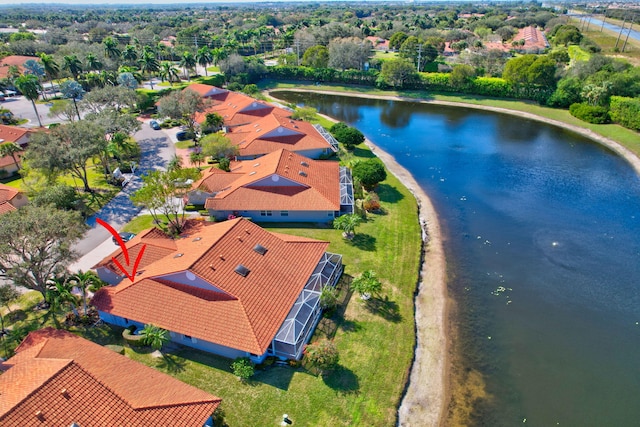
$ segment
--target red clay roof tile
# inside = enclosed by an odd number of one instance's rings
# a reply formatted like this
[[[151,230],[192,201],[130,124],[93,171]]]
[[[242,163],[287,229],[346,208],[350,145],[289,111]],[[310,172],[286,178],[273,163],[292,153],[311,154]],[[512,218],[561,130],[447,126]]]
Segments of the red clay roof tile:
[[[0,378],[0,424],[4,426],[46,425],[59,426],[69,426],[74,422],[80,425],[183,426],[201,426],[220,403],[219,398],[122,356],[110,350],[65,331],[48,328],[32,332],[17,349],[17,355],[3,364],[10,367]]]
[[[267,231],[246,219],[236,219],[219,223],[202,225],[187,236],[176,240],[177,251],[149,265],[135,281],[103,288],[96,293],[93,303],[99,310],[144,323],[150,323],[172,331],[225,346],[257,354],[264,353],[326,250],[328,243],[311,239],[287,238]],[[244,277],[234,271],[240,263],[251,271]],[[252,249],[258,243],[268,249],[263,256]]]

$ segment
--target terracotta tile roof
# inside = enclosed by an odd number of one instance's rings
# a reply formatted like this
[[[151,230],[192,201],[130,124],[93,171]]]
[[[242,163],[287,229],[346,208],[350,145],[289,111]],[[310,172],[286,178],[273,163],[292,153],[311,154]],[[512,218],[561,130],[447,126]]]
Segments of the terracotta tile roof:
[[[18,142],[22,138],[29,133],[29,130],[22,128],[13,126],[1,125],[0,123],[0,138],[1,142]]]
[[[18,209],[16,208],[7,201],[0,201],[0,215],[15,211]]]
[[[99,310],[144,323],[151,323],[171,331],[255,354],[261,354],[265,352],[328,246],[328,242],[291,237],[285,238],[278,234],[270,233],[250,221],[241,218],[224,222],[203,224],[176,242],[176,252],[148,266],[135,281],[101,289],[95,295],[93,303]],[[251,271],[245,277],[234,271],[240,263]],[[267,251],[263,256],[253,249],[257,243],[263,245]]]
[[[244,174],[240,173],[226,172],[214,166],[203,172],[203,176],[193,184],[192,189],[200,189],[207,192],[217,192],[229,186],[234,181]],[[233,162],[234,166],[237,162]],[[234,167],[231,164],[230,167]]]
[[[142,247],[146,245],[145,251],[141,260],[139,267],[140,271],[148,265],[164,257],[168,254],[176,250],[176,245],[173,239],[157,228],[152,228],[142,232],[137,235],[127,243],[129,258],[135,260]],[[123,266],[127,263],[121,250],[117,249],[111,254],[106,257],[92,268],[105,266],[120,274],[120,270],[116,268],[113,260],[114,256]]]
[[[209,97],[217,99],[225,99],[229,91],[225,89],[221,89],[215,86],[197,83],[193,83],[189,85],[183,90],[190,90],[194,91],[204,97]]]
[[[96,425],[113,426],[202,426],[220,402],[219,398],[118,354],[108,349],[65,331],[46,328],[29,334],[17,350],[17,354],[2,365],[6,372],[0,376],[0,424],[7,427],[33,425],[70,426],[74,422],[82,426]]]
[[[310,123],[291,119],[281,114],[271,114],[249,124],[235,128],[225,135],[235,144],[239,146],[240,156],[260,156],[281,149],[288,149],[294,151],[325,149],[331,147],[328,141],[324,139]]]
[[[8,76],[9,67],[14,65],[17,66],[22,74],[24,70],[23,64],[28,60],[33,60],[40,61],[39,57],[24,56],[16,55],[13,55],[0,59],[0,78],[7,78]]]
[[[22,193],[18,190],[14,188],[4,184],[0,183],[0,202],[5,202],[5,201],[9,202],[11,201],[19,195]]]
[[[15,163],[14,158],[11,156],[3,156],[5,157],[0,157],[0,168],[4,168],[8,166],[13,166]],[[21,159],[25,151],[21,151],[16,153],[16,158],[18,162],[18,165],[21,165]]]
[[[524,40],[525,42],[524,46],[520,46],[519,49],[544,49],[549,46],[546,38],[543,32],[539,28],[532,26],[519,29],[517,34],[513,37],[513,41]]]
[[[224,174],[217,173],[209,175],[206,179],[206,189],[222,188],[216,195],[206,200],[205,208],[217,210],[318,210],[334,211],[340,210],[340,189],[339,166],[337,162],[313,160],[287,150],[282,149],[254,160],[238,162],[231,172]],[[219,179],[225,182],[220,184],[215,183]]]
[[[275,110],[280,110],[285,111],[265,102],[257,100],[245,94],[234,92],[227,92],[226,94],[215,97],[211,97],[211,103],[204,112],[196,114],[196,121],[201,124],[205,121],[207,113],[218,113],[224,120],[225,126],[230,127],[243,125],[255,121],[257,117],[261,117],[270,113]]]

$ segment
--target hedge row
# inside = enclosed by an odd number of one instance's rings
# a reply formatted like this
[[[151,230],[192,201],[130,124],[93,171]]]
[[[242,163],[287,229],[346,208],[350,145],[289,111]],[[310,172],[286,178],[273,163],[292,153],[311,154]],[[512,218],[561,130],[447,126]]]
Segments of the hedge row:
[[[570,106],[569,110],[571,115],[581,120],[589,123],[600,124],[610,123],[609,110],[605,107],[597,106],[593,106],[583,103],[575,103]]]
[[[420,73],[418,79],[404,84],[403,89],[421,90],[441,92],[452,92],[494,97],[528,99],[543,102],[554,92],[546,88],[534,87],[523,87],[515,88],[508,82],[502,78],[490,77],[478,77],[471,80],[465,86],[457,86],[450,83],[450,73]],[[353,70],[340,71],[335,69],[288,66],[278,66],[276,67],[269,67],[265,77],[281,80],[288,80],[309,81],[327,83],[354,84],[378,87],[384,89],[388,87],[378,70],[361,71]]]
[[[627,128],[640,131],[640,98],[632,98],[616,96],[612,96],[610,100],[610,114],[611,120]]]

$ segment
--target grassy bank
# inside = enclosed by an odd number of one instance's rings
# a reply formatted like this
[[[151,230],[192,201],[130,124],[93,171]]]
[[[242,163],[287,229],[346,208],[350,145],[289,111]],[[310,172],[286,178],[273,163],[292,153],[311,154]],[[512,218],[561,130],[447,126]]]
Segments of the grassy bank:
[[[517,100],[488,98],[480,96],[430,93],[422,91],[384,91],[369,87],[344,86],[336,85],[317,85],[304,82],[284,83],[269,81],[265,81],[262,86],[266,89],[305,89],[321,91],[331,91],[349,93],[355,93],[359,95],[365,95],[398,97],[408,100],[429,100],[453,102],[501,108],[534,114],[548,119],[557,120],[575,126],[586,128],[604,137],[614,140],[630,150],[640,158],[640,135],[636,132],[615,124],[598,125],[584,122],[570,115],[568,110],[555,109],[538,105],[532,102],[525,102]]]

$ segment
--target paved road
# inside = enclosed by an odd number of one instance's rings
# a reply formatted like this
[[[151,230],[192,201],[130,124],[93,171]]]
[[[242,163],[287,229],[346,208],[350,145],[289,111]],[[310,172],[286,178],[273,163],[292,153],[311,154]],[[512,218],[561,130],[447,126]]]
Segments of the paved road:
[[[23,96],[17,96],[13,97],[7,97],[5,101],[0,103],[1,107],[9,109],[17,119],[26,119],[29,121],[22,125],[24,127],[37,127],[39,126],[37,118],[31,102]],[[48,117],[50,106],[47,104],[35,103],[43,126],[46,126],[53,123],[59,123],[63,121],[55,115],[53,118]]]
[[[140,165],[133,175],[128,176],[131,180],[122,191],[96,214],[87,219],[87,224],[91,227],[87,232],[82,240],[75,245],[74,249],[84,255],[77,262],[70,266],[71,271],[90,269],[96,263],[117,249],[111,240],[111,235],[104,227],[97,225],[96,218],[100,218],[118,230],[133,218],[140,213],[141,209],[133,204],[130,199],[130,195],[142,186],[142,181],[140,176],[150,170],[164,169],[170,160],[175,154],[175,131],[170,129],[166,131],[150,129],[147,119],[142,123],[142,129],[133,135],[141,149]]]

